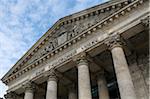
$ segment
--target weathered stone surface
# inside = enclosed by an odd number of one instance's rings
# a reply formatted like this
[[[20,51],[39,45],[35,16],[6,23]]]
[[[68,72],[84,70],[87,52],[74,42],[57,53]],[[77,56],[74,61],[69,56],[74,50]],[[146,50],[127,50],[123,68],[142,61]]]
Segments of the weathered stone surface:
[[[106,45],[108,46],[111,51],[114,67],[114,68],[116,75],[117,80],[119,88],[120,94],[121,99],[136,99],[136,96],[132,80],[129,70],[129,68],[127,62],[122,46],[120,42],[121,42],[121,38],[120,35],[117,34],[113,35],[111,34],[107,40],[106,41]],[[114,40],[114,37],[118,37],[116,38]]]
[[[98,91],[99,95],[99,99],[110,99],[109,96],[109,92],[107,86],[106,78],[105,77],[104,72],[100,73],[99,73],[97,77]]]
[[[132,78],[135,89],[136,95],[137,95],[137,99],[148,99],[149,95],[148,89],[149,87],[149,80],[148,82],[149,76],[149,72],[148,74],[149,68],[149,63],[148,61],[149,57],[147,56],[141,55],[143,56],[140,56],[137,60],[137,61],[132,62],[129,67],[130,69],[130,71]]]
[[[80,59],[77,65],[78,71],[78,91],[79,93],[78,98],[81,99],[92,99],[91,89],[90,76],[88,64],[86,60],[84,59]]]
[[[34,99],[34,89],[35,87],[33,83],[29,82],[24,85],[22,86],[25,88],[25,92],[24,99]]]
[[[52,69],[50,72],[49,77],[47,81],[47,88],[46,95],[46,99],[57,99],[57,78],[54,70]]]
[[[32,56],[32,57],[26,64],[26,65],[29,64],[34,61],[40,58],[40,57],[53,50],[60,45],[71,39],[75,37],[83,31],[87,29],[95,24],[99,22],[103,19],[107,17],[118,10],[122,8],[120,7],[116,7],[118,8],[107,10],[109,11],[105,11],[101,14],[96,14],[82,19],[77,21],[70,24],[68,24],[61,26],[57,31],[56,29],[56,33],[52,35],[42,48],[36,52],[34,56]]]
[[[68,84],[77,83],[75,75],[77,76],[73,67],[75,67],[75,63],[72,58],[78,55],[83,52],[87,53],[92,59],[97,58],[102,62],[96,63],[90,59],[87,61],[86,55],[81,57],[77,60],[78,68],[79,99],[92,99],[91,90],[91,85],[93,88],[94,83],[96,83],[92,77],[97,73],[98,73],[101,67],[95,64],[101,64],[107,72],[111,74],[113,71],[112,69],[107,71],[107,69],[112,68],[113,64],[110,62],[112,58],[111,58],[110,54],[107,53],[108,56],[102,56],[103,59],[100,59],[98,55],[102,55],[102,51],[106,50],[106,44],[105,40],[110,34],[114,34],[111,39],[107,39],[107,45],[111,50],[114,62],[114,65],[116,73],[120,91],[122,99],[135,99],[134,92],[135,91],[138,98],[141,99],[148,99],[149,75],[148,76],[149,68],[149,62],[147,56],[143,55],[139,56],[137,60],[132,61],[129,66],[128,66],[124,52],[122,48],[121,43],[120,35],[122,35],[126,41],[127,40],[138,32],[131,29],[135,27],[138,29],[140,26],[136,27],[139,24],[143,27],[141,23],[135,23],[137,22],[141,22],[138,17],[145,14],[139,14],[136,10],[132,10],[134,13],[125,12],[134,8],[127,8],[127,10],[123,11],[118,15],[118,14],[112,17],[103,24],[102,28],[98,25],[90,30],[89,28],[101,21],[110,16],[120,9],[124,7],[124,4],[110,6],[114,9],[109,8],[101,10],[99,15],[97,12],[89,14],[88,13],[82,17],[80,17],[70,22],[64,23],[55,29],[49,38],[40,46],[38,46],[39,50],[33,54],[32,58],[25,61],[26,63],[20,68],[24,68],[24,66],[29,64],[40,58],[44,55],[52,51],[56,48],[68,41],[81,34],[82,34],[82,37],[78,37],[75,41],[71,43],[69,42],[67,46],[69,47],[64,46],[65,50],[57,49],[62,51],[59,53],[55,51],[56,56],[51,55],[52,57],[48,57],[44,58],[37,63],[37,67],[29,68],[25,69],[21,74],[14,76],[8,80],[9,84],[9,91],[15,91],[22,90],[22,86],[19,85],[26,81],[31,80],[36,83],[40,85],[40,83],[45,90],[46,91],[42,91],[42,95],[36,95],[35,99],[51,99],[57,99],[57,95],[59,98],[65,97],[59,95],[65,94],[66,96],[65,98],[69,95],[69,98],[74,99],[76,97],[74,92],[70,91],[70,94],[67,94],[64,92],[57,94],[57,84],[60,88],[60,85],[68,86]],[[33,91],[29,84],[26,88],[25,92],[21,92],[21,94],[25,95],[25,99],[33,99]],[[106,95],[108,96],[107,87],[106,83],[103,78],[98,81],[99,86],[104,85],[102,89],[105,91],[98,94],[102,97]],[[49,71],[50,69],[55,67],[60,72],[65,75],[60,80],[61,83],[58,84],[58,80],[56,75],[54,71]],[[112,76],[106,79],[111,81],[114,75],[109,75]],[[127,37],[123,36],[125,31],[127,35],[131,35]],[[86,30],[87,35],[81,33]],[[126,5],[130,2],[124,2]],[[47,81],[46,79],[48,75],[49,79]],[[137,49],[135,48],[130,54]],[[119,35],[115,36],[117,32]],[[134,19],[135,14],[137,16]],[[113,24],[109,24],[110,21]],[[64,77],[66,76],[71,76],[70,77]],[[139,12],[140,7],[138,7]],[[142,43],[143,48],[144,43]],[[135,8],[137,5],[134,5]],[[92,85],[90,82],[91,79]],[[141,12],[144,10],[140,10]],[[72,76],[68,74],[74,75]],[[138,41],[139,39],[135,40]],[[90,64],[87,63],[90,62]],[[98,96],[95,97],[98,98]]]
[[[67,87],[69,87],[68,90],[68,99],[78,99],[77,96],[77,92],[74,84],[69,86]]]

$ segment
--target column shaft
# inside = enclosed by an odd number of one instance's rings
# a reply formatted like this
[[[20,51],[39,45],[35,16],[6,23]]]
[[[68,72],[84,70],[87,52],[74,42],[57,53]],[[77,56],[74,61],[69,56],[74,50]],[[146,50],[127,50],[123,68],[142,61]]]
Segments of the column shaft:
[[[33,91],[29,90],[26,90],[25,93],[24,99],[33,99]]]
[[[69,85],[68,88],[68,99],[77,99],[76,89],[75,84],[71,84],[73,85]]]
[[[109,94],[107,86],[107,83],[105,78],[103,74],[100,76],[99,76],[97,81],[98,85],[99,99],[109,99]]]
[[[23,87],[25,88],[25,92],[24,99],[33,99],[34,97],[34,89],[35,87],[32,82],[30,82],[26,83]]]
[[[78,87],[79,95],[79,99],[92,99],[91,90],[90,78],[89,69],[87,62],[83,61],[79,63],[78,66]]]
[[[57,99],[57,78],[56,73],[54,69],[51,69],[49,73],[47,84],[47,90],[46,95],[46,99]]]
[[[128,66],[123,50],[121,46],[117,46],[111,49],[114,65],[114,66],[116,74],[119,87],[121,98],[122,99],[136,99],[136,96],[135,95],[133,83],[131,77]]]
[[[48,82],[47,87],[46,99],[57,99],[57,82],[55,81],[48,81],[47,84]]]
[[[69,94],[68,99],[77,99],[77,95],[76,95],[75,91],[69,91]],[[72,90],[74,90],[73,88]]]

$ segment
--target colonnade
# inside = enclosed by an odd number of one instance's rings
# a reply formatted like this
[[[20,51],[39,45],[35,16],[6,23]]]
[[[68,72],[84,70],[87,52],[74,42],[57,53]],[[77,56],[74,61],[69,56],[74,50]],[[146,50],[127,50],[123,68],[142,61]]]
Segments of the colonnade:
[[[123,49],[122,43],[120,37],[120,35],[112,35],[112,36],[107,39],[106,39],[105,43],[108,47],[112,55],[114,67],[116,75],[119,88],[120,94],[121,99],[136,99],[136,97],[133,84],[129,70],[128,66]],[[76,65],[78,72],[78,99],[92,99],[91,89],[90,74],[89,70],[89,66],[88,62],[86,58],[86,54],[80,55],[76,60],[77,65]],[[57,99],[57,86],[58,80],[57,75],[55,72],[55,70],[51,70],[49,74],[49,76],[47,82],[46,99]],[[97,82],[99,94],[99,99],[110,99],[108,90],[107,85],[106,79],[105,78],[104,73],[100,73],[97,77]],[[34,94],[33,91],[31,87],[28,87],[25,92],[25,94],[24,99],[35,99],[33,98]],[[77,94],[75,91],[71,90],[69,90],[69,92],[68,99],[77,99]],[[9,97],[8,99],[10,99]]]

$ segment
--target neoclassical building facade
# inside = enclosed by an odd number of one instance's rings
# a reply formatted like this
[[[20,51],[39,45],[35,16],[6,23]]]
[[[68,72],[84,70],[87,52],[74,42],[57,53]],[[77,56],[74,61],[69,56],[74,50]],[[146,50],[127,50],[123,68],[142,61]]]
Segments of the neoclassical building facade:
[[[149,0],[113,0],[102,4],[98,5],[74,14],[64,17],[59,20],[40,38],[14,66],[7,72],[1,80],[8,86],[7,94],[5,94],[5,99],[148,99],[149,95],[149,35]]]

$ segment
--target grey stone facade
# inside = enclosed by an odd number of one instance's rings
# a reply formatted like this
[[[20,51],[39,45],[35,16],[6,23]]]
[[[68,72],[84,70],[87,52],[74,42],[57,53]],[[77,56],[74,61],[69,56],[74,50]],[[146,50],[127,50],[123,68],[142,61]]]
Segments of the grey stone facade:
[[[149,30],[149,9],[148,0],[113,0],[108,2],[82,11],[63,18],[62,18],[51,27],[41,38],[35,44],[8,72],[1,80],[8,86],[7,94],[5,96],[6,99],[102,99],[148,99],[149,95],[148,89],[150,84],[149,83]]]
[[[149,80],[148,82],[149,76],[149,55],[142,55],[138,57],[136,58],[138,59],[133,59],[133,60],[129,67],[130,68],[130,72],[132,76],[132,78],[134,85],[137,97],[139,98],[137,99],[148,99],[149,95],[148,97],[149,94],[148,89],[149,91],[148,87],[149,89]]]

